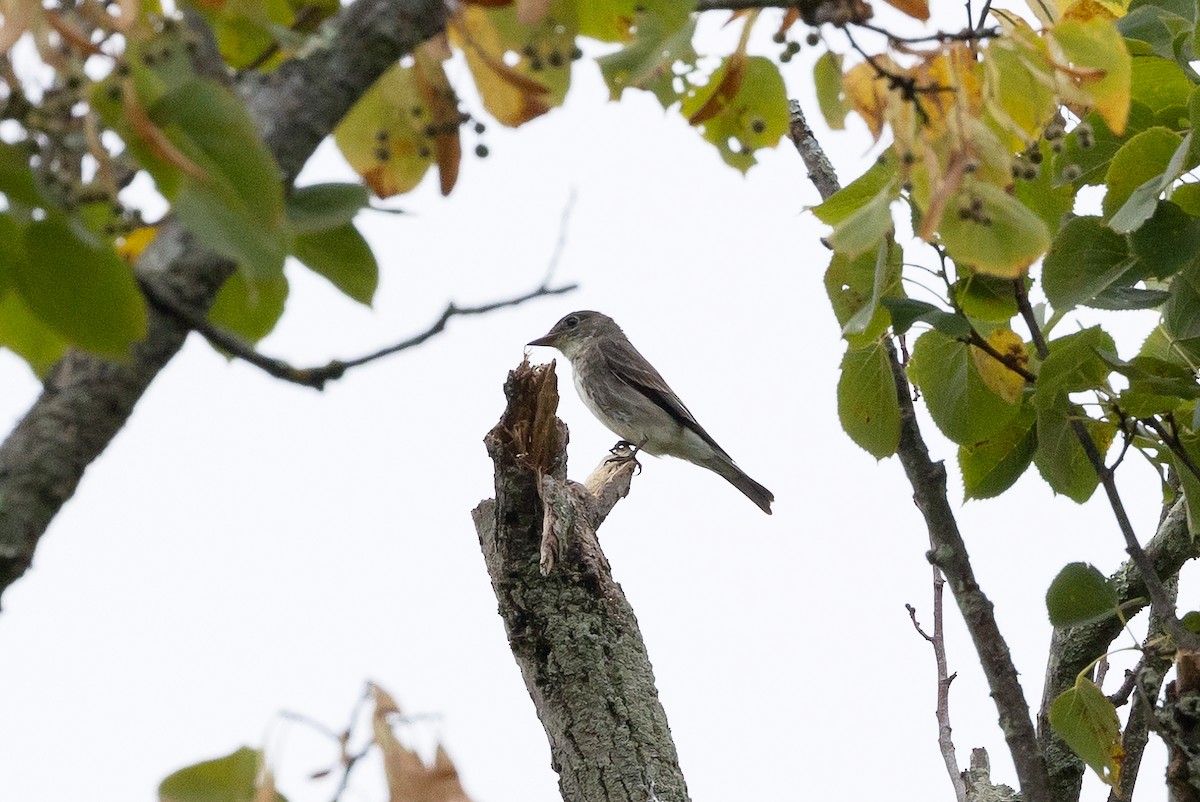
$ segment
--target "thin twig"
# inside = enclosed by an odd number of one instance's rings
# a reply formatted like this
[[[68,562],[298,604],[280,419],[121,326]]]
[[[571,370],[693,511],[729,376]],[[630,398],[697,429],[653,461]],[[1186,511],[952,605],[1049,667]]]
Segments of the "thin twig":
[[[161,311],[175,318],[204,337],[216,348],[259,368],[272,377],[322,391],[328,382],[342,378],[349,369],[361,366],[421,344],[444,331],[449,320],[454,317],[484,314],[498,309],[516,306],[534,299],[573,291],[578,285],[574,283],[551,288],[544,284],[534,290],[515,297],[477,306],[458,306],[453,302],[449,302],[435,323],[422,332],[399,342],[363,356],[347,360],[334,360],[321,367],[298,368],[283,360],[264,355],[239,337],[213,325],[200,315],[173,303],[157,293],[154,287],[147,282],[142,282],[141,286],[149,302]]]
[[[971,28],[962,30],[956,33],[941,31],[926,35],[911,37],[900,36],[890,32],[885,28],[869,23],[855,23],[857,27],[877,33],[886,37],[890,42],[906,44],[916,44],[938,42],[961,41],[975,41],[998,37],[1000,32],[998,27],[977,29]]]
[[[1126,551],[1141,574],[1151,601],[1152,609],[1162,620],[1165,629],[1179,647],[1200,651],[1200,637],[1184,628],[1175,614],[1174,606],[1151,562],[1142,548],[1120,497],[1113,472],[1106,467],[1103,457],[1083,422],[1073,416],[1069,422],[1076,437],[1097,474],[1108,499],[1126,544]],[[1044,360],[1050,353],[1032,309],[1024,281],[1017,278],[1014,283],[1018,308],[1029,330],[1040,358]]]
[[[1036,382],[1036,376],[1012,357],[1001,353],[985,339],[972,327],[970,335],[962,340],[983,351],[1005,367],[1018,375],[1028,383],[1032,384]]]
[[[1170,433],[1153,417],[1140,419],[1140,422],[1159,435],[1163,442],[1168,448],[1196,478],[1200,480],[1200,470],[1183,447],[1173,425]]]
[[[943,624],[943,594],[945,579],[939,568],[933,565],[933,609],[934,623],[932,636],[924,632],[916,618],[916,610],[910,605],[906,605],[914,628],[933,647],[937,674],[937,696],[936,717],[938,724],[938,744],[954,789],[957,802],[966,802],[966,786],[957,760],[949,714],[949,688],[957,675],[948,673]]]

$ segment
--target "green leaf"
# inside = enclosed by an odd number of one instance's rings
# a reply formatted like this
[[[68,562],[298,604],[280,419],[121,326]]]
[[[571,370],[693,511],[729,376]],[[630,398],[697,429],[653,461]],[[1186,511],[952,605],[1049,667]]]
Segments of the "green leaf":
[[[1163,311],[1163,323],[1167,332],[1173,339],[1186,340],[1200,337],[1200,260],[1193,260],[1176,275],[1170,284],[1170,296]]]
[[[958,459],[964,484],[964,499],[983,499],[998,496],[1010,488],[1025,471],[1032,461],[1037,445],[1034,409],[1030,406],[1024,405],[1017,416],[1003,429],[976,443],[960,445],[958,452]]]
[[[1182,137],[1165,127],[1153,127],[1138,134],[1122,145],[1110,163],[1105,178],[1108,191],[1101,203],[1105,218],[1112,218],[1130,198],[1139,187],[1163,175],[1183,141]],[[1156,198],[1150,200],[1150,208],[1152,213]]]
[[[789,120],[787,92],[777,66],[768,58],[757,56],[746,57],[744,71],[734,87],[726,82],[735,56],[731,56],[713,73],[707,85],[689,91],[681,102],[681,114],[702,130],[703,138],[714,145],[726,163],[744,172],[756,163],[755,149],[775,147],[788,130]],[[715,111],[697,120],[698,113],[713,108],[709,102],[715,103]]]
[[[1109,221],[1110,227],[1118,233],[1128,233],[1138,228],[1152,216],[1157,207],[1159,196],[1171,186],[1184,170],[1184,162],[1191,146],[1192,134],[1188,131],[1176,149],[1162,174],[1150,178],[1136,188],[1120,208],[1114,213]]]
[[[1060,230],[1043,263],[1043,289],[1047,298],[1056,311],[1066,311],[1079,304],[1085,304],[1127,272],[1133,264],[1124,238],[1103,224],[1099,217],[1079,217],[1071,220]]]
[[[1159,290],[1152,290],[1121,286],[1111,286],[1100,293],[1086,305],[1094,309],[1120,311],[1152,309],[1162,306],[1170,297],[1168,292]]]
[[[884,298],[881,302],[891,316],[893,331],[897,334],[905,334],[915,322],[927,322],[935,329],[953,337],[968,337],[971,330],[970,322],[963,316],[943,310],[933,304],[908,298]]]
[[[287,216],[294,232],[301,234],[309,234],[341,227],[351,222],[360,210],[369,204],[369,195],[366,187],[360,184],[340,183],[323,183],[296,189],[286,201]]]
[[[293,241],[293,253],[304,264],[333,283],[337,288],[351,298],[370,307],[378,282],[378,265],[369,245],[353,225],[348,223],[338,227],[306,234],[298,234]]]
[[[243,105],[233,94],[209,80],[194,80],[167,94],[151,109],[151,115],[184,153],[204,171],[205,178],[184,174],[174,208],[182,223],[215,251],[235,261],[253,279],[266,279],[281,272],[286,249],[286,221],[282,185],[277,167]]]
[[[1001,430],[1013,420],[1022,408],[1019,404],[1010,404],[989,389],[979,375],[967,345],[938,331],[929,331],[917,338],[908,367],[909,378],[924,393],[927,406],[935,423],[948,438],[959,444],[975,444]]]
[[[1083,416],[1078,407],[1070,401],[1066,391],[1046,392],[1039,382],[1034,395],[1038,441],[1034,462],[1043,477],[1055,493],[1062,494],[1081,504],[1088,500],[1094,492],[1099,482],[1098,474],[1086,454],[1071,424],[1071,419],[1080,418],[1102,457],[1106,453],[1116,431],[1115,426]]]
[[[1116,137],[1099,116],[1094,113],[1086,115],[1083,121],[1087,125],[1078,127],[1065,137],[1062,152],[1055,156],[1053,170],[1056,184],[1097,185],[1104,183],[1106,174],[1113,158],[1122,145],[1137,134],[1155,125],[1154,113],[1140,103],[1134,102],[1130,104],[1130,114],[1123,137]],[[1068,180],[1066,174],[1075,170],[1079,171],[1079,177],[1072,181]]]
[[[1053,580],[1046,594],[1046,602],[1050,620],[1055,627],[1069,627],[1099,621],[1116,614],[1119,602],[1116,592],[1106,577],[1090,564],[1075,562],[1065,566]]]
[[[876,161],[866,172],[812,209],[813,214],[822,222],[830,226],[837,226],[868,203],[879,196],[892,183],[895,177],[894,160],[889,156]]]
[[[1183,70],[1175,61],[1148,54],[1138,54],[1133,56],[1131,90],[1133,100],[1146,106],[1153,112],[1157,112],[1179,103],[1180,99],[1188,96],[1193,86]]]
[[[1200,436],[1195,433],[1187,433],[1179,438],[1182,449],[1187,456],[1187,461],[1172,451],[1171,459],[1183,491],[1186,507],[1188,530],[1192,536],[1200,532],[1200,479],[1192,469],[1192,466],[1200,470]]]
[[[1200,612],[1196,611],[1190,611],[1181,617],[1180,622],[1187,630],[1200,635]]]
[[[39,378],[44,378],[63,355],[69,345],[69,341],[44,323],[28,309],[18,292],[0,293],[0,347],[6,347],[22,358]]]
[[[1119,719],[1114,706],[1095,683],[1085,677],[1079,677],[1075,686],[1059,695],[1050,706],[1049,719],[1053,728],[1078,756],[1098,774],[1103,781],[1115,787],[1119,784],[1122,751]]]
[[[883,275],[876,253],[869,252],[852,259],[838,253],[834,254],[824,277],[825,287],[835,314],[845,337],[852,348],[864,347],[877,339],[886,329],[889,323],[887,312],[879,303],[881,298],[902,296],[901,277],[902,250],[894,242],[890,242]]]
[[[47,205],[37,185],[29,164],[31,153],[30,149],[21,145],[0,142],[0,194],[7,198],[10,204],[17,204],[29,208],[33,208]]]
[[[1138,258],[1137,272],[1139,276],[1150,276],[1161,279],[1167,278],[1184,267],[1200,250],[1200,221],[1171,201],[1160,201],[1153,215],[1139,228],[1131,234],[1130,241],[1133,252]]]
[[[209,322],[252,343],[256,342],[271,332],[283,313],[288,291],[288,282],[282,273],[275,277],[252,283],[241,273],[234,273],[222,286],[209,313]]]
[[[1013,280],[976,273],[960,268],[960,278],[952,287],[954,298],[958,306],[968,318],[991,322],[1005,322],[1010,320],[1018,311]]]
[[[1049,342],[1049,354],[1039,370],[1036,393],[1078,392],[1100,387],[1112,369],[1097,352],[1113,353],[1117,350],[1111,336],[1098,326],[1082,330]]]
[[[878,246],[893,230],[893,221],[890,208],[891,203],[898,198],[898,187],[893,184],[884,187],[880,193],[837,225],[827,239],[830,245],[835,251],[853,258]]]
[[[1036,177],[1031,180],[1024,179],[1015,182],[1015,196],[1022,204],[1030,209],[1044,222],[1051,233],[1058,232],[1065,216],[1073,211],[1075,199],[1075,188],[1070,184],[1056,185],[1053,172],[1050,167],[1053,152],[1048,141],[1042,139],[1039,146],[1042,156],[1042,165],[1038,168]]]
[[[97,247],[81,241],[64,217],[53,215],[44,220],[31,223],[24,232],[27,258],[12,265],[14,282],[25,304],[40,320],[77,346],[101,354],[118,357],[127,355],[131,345],[145,336],[147,331],[147,313],[145,303],[131,270],[108,245]]]
[[[817,61],[814,66],[814,81],[819,107],[829,128],[836,130],[843,130],[845,126],[845,118],[848,112],[842,81],[842,55],[827,50]]]
[[[257,802],[256,783],[263,758],[260,751],[245,746],[227,756],[199,763],[176,771],[163,780],[158,789],[159,802]],[[273,797],[278,802],[286,802],[286,798],[276,792]]]
[[[900,412],[896,386],[888,356],[883,345],[877,342],[862,349],[849,348],[843,357],[837,393],[839,419],[844,429],[854,442],[879,460],[893,454],[898,446],[900,434]]]
[[[619,100],[626,88],[634,88],[649,91],[656,97],[665,110],[681,99],[681,90],[687,85],[680,80],[675,66],[679,64],[684,72],[692,72],[699,57],[693,46],[697,17],[684,14],[681,18],[669,18],[652,10],[643,10],[630,15],[636,22],[636,37],[622,49],[596,59],[609,90],[611,100]],[[591,3],[579,3],[581,32],[585,35],[583,15]]]
[[[1050,243],[1049,228],[1034,212],[999,187],[976,181],[959,195],[959,202],[974,208],[979,203],[979,216],[960,217],[952,205],[943,217],[939,233],[946,247],[947,253],[955,262],[989,275],[1012,278],[1022,275],[1028,266],[1043,255]]]
[[[1153,5],[1146,4],[1133,9],[1129,13],[1115,21],[1117,29],[1126,38],[1140,40],[1150,45],[1157,56],[1174,59],[1174,42],[1180,33],[1185,31],[1189,33],[1194,29],[1195,23],[1166,9]]]

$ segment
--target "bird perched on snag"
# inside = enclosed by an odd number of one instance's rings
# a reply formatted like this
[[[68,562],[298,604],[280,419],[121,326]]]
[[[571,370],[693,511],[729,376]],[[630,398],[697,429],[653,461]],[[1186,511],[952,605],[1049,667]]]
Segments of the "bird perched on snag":
[[[725,450],[708,434],[657,371],[636,349],[613,319],[599,312],[584,310],[570,313],[557,322],[546,335],[527,344],[552,347],[560,351],[572,364],[576,390],[587,407],[605,426],[622,438],[621,444],[656,456],[667,455],[677,457],[713,471],[731,483],[767,514],[771,514],[772,493],[741,470]]]

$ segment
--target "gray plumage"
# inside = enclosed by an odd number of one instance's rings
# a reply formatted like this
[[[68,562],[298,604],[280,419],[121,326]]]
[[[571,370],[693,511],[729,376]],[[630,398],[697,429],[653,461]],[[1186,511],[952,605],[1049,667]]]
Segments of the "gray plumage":
[[[597,311],[576,311],[564,317],[544,336],[529,343],[557,348],[572,364],[576,389],[584,403],[603,424],[623,439],[652,455],[668,455],[680,458],[714,471],[735,486],[765,512],[770,514],[773,494],[742,471],[723,448],[704,429],[652,365],[640,354],[613,320]]]

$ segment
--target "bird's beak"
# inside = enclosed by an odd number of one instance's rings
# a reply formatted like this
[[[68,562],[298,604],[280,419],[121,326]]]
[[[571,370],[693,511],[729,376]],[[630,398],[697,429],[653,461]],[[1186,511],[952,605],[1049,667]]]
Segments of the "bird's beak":
[[[544,336],[531,341],[526,346],[543,346],[554,347],[557,339],[557,337],[550,334]]]

